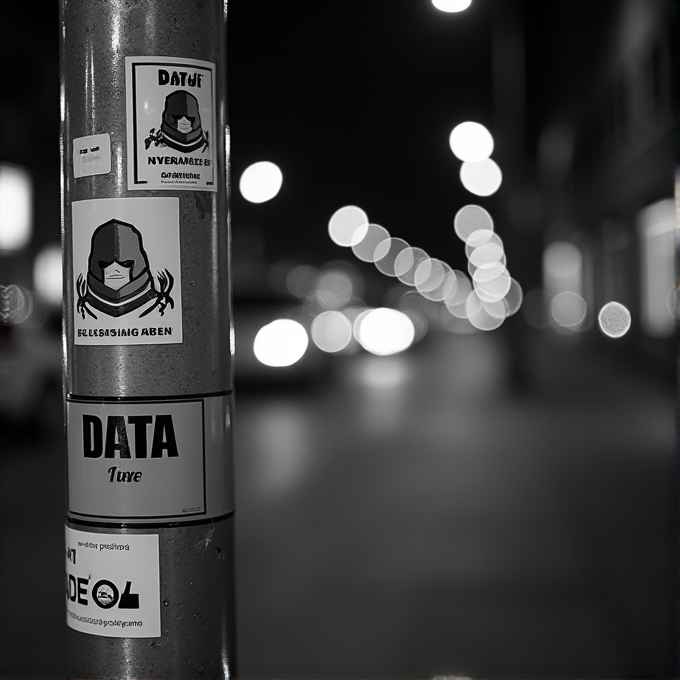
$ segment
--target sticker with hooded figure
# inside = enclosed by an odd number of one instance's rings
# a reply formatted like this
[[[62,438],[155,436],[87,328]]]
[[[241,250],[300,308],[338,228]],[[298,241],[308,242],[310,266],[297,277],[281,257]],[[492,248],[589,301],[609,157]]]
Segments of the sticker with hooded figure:
[[[126,57],[126,104],[127,126],[128,189],[172,189],[216,191],[213,149],[213,134],[215,118],[215,67],[212,63],[198,60],[163,57]]]
[[[170,294],[174,281],[172,274],[166,269],[158,274],[158,291],[149,272],[148,256],[144,250],[141,233],[132,225],[112,218],[96,229],[92,236],[87,278],[80,275],[77,280],[77,309],[84,318],[86,313],[94,318],[98,318],[94,310],[98,310],[110,316],[117,317],[145,307],[139,317],[144,317],[157,308],[162,317],[167,306],[174,307],[174,301]]]
[[[203,131],[200,116],[200,112],[196,98],[191,93],[181,90],[173,92],[166,97],[162,123],[160,129],[156,132],[154,128],[150,129],[149,135],[145,140],[145,148],[148,149],[152,142],[156,146],[166,146],[187,153],[199,149],[203,151],[209,148],[208,133]]]
[[[73,202],[73,252],[75,299],[74,331],[76,344],[103,345],[182,343],[182,322],[179,243],[179,198],[136,198],[132,199],[102,199]]]

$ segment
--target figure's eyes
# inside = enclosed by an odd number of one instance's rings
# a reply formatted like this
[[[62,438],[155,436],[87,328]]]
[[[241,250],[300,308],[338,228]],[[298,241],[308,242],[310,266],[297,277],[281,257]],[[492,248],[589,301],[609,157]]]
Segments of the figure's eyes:
[[[98,263],[101,268],[105,269],[116,262],[117,260],[109,261],[100,260]],[[127,260],[117,263],[126,268],[131,268],[134,264],[134,260]]]
[[[195,117],[191,117],[184,115],[175,116],[177,115],[173,116],[173,117],[176,122],[178,122],[183,119],[186,119],[190,124],[191,122],[192,126],[195,119]]]

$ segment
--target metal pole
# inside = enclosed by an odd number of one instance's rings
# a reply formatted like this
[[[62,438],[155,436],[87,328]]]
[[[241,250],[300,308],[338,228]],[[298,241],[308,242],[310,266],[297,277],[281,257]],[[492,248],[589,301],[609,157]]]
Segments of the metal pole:
[[[61,0],[62,213],[64,269],[64,372],[68,468],[68,512],[66,520],[66,594],[70,678],[222,678],[234,675],[233,564],[233,502],[231,469],[232,335],[229,263],[225,37],[226,1],[218,0]]]

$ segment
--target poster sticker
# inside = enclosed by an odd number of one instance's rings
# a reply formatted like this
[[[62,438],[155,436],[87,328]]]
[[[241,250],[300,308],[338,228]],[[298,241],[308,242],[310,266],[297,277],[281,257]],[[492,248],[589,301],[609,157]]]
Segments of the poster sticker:
[[[179,198],[114,198],[77,201],[72,202],[73,237],[74,315],[75,345],[126,345],[182,343],[182,316],[179,217]]]
[[[84,633],[117,638],[148,638],[161,636],[159,556],[158,535],[106,534],[75,530],[66,526],[66,599],[67,625],[71,628]]]
[[[111,173],[111,147],[109,133],[102,134],[82,137],[73,140],[73,172],[75,178]]]
[[[162,189],[216,191],[215,178],[215,64],[205,61],[164,57],[126,57],[126,93],[128,189]]]
[[[76,400],[69,398],[67,404],[68,491],[69,512],[80,519],[153,520],[186,520],[195,519],[206,512],[206,484],[203,400],[130,402]]]

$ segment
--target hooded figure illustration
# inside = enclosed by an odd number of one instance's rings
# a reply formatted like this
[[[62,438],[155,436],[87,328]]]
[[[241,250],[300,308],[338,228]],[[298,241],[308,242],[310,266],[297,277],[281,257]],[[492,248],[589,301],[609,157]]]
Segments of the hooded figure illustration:
[[[185,153],[191,152],[203,147],[202,151],[208,148],[208,133],[202,130],[198,100],[190,93],[183,90],[176,90],[166,97],[160,130],[151,129],[149,136],[145,141],[145,147],[148,149],[152,141],[156,146],[165,145]]]
[[[78,302],[77,309],[85,319],[85,313],[97,319],[91,308],[101,311],[110,316],[118,317],[139,309],[145,304],[152,303],[139,317],[145,316],[157,307],[162,316],[168,303],[172,309],[175,303],[170,295],[174,280],[168,269],[158,273],[158,290],[149,270],[148,258],[143,245],[142,235],[134,226],[116,219],[112,219],[97,228],[92,235],[87,278],[80,274],[77,281]]]

